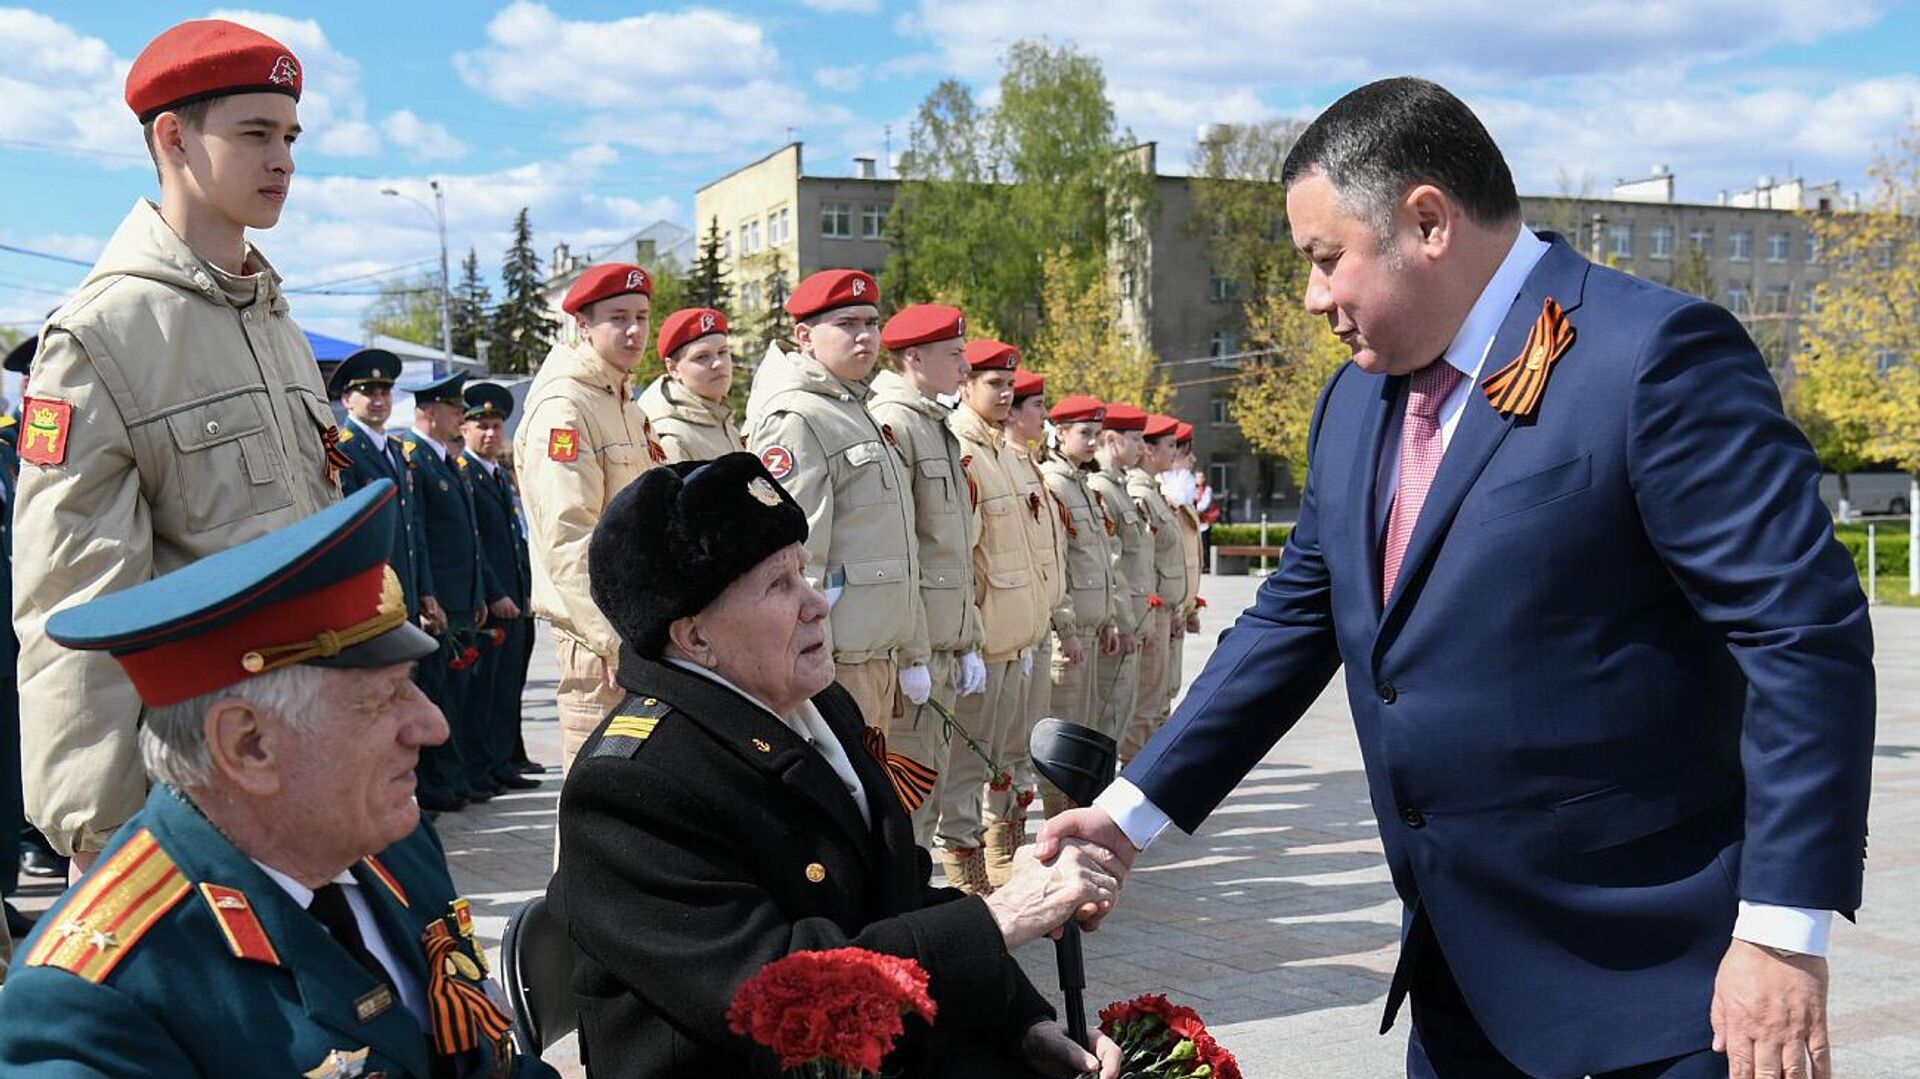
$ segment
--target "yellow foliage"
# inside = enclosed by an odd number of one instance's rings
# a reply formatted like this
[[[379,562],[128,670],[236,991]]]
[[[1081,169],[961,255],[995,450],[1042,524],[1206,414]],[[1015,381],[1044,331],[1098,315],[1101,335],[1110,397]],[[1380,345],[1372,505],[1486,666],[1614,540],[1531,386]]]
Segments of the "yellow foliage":
[[[1284,460],[1295,477],[1305,477],[1308,432],[1318,395],[1331,374],[1350,359],[1350,351],[1330,332],[1324,320],[1307,312],[1297,296],[1275,292],[1249,300],[1244,312],[1249,350],[1268,350],[1268,355],[1243,361],[1245,368],[1233,391],[1229,410],[1251,449]]]
[[[1078,266],[1069,249],[1061,248],[1049,255],[1043,263],[1042,326],[1023,358],[1023,365],[1046,377],[1049,400],[1073,394],[1088,394],[1103,401],[1132,403],[1151,412],[1162,409],[1168,388],[1156,378],[1156,360],[1151,350],[1136,344],[1120,326],[1118,296],[1104,264],[1092,267]]]

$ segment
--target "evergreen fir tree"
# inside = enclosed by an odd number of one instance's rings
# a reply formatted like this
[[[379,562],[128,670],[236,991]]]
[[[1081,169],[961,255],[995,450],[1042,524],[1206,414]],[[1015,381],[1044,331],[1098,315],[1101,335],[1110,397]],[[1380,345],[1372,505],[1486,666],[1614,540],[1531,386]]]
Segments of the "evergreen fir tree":
[[[722,260],[720,233],[717,216],[711,219],[709,228],[701,243],[698,257],[687,281],[689,302],[694,306],[709,307],[725,311],[731,298],[732,288],[726,280],[727,271]]]
[[[455,354],[476,357],[478,342],[486,331],[491,301],[490,291],[480,276],[476,252],[471,248],[462,265],[463,277],[450,302],[451,342]]]
[[[489,363],[494,372],[524,374],[533,372],[544,359],[551,346],[555,330],[539,292],[542,281],[538,259],[533,247],[528,208],[523,207],[516,217],[512,243],[505,256],[502,266],[503,299],[495,311],[489,327],[490,350]]]

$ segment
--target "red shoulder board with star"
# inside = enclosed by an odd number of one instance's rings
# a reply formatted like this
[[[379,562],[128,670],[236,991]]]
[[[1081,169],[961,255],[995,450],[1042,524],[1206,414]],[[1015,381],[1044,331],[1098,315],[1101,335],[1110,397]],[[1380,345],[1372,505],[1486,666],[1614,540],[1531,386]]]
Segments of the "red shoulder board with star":
[[[204,882],[200,885],[200,892],[220,927],[230,949],[236,957],[276,966],[280,965],[280,958],[244,894],[232,888]]]
[[[106,859],[47,916],[52,920],[22,963],[26,967],[44,966],[62,969],[93,983],[102,984],[117,965],[170,910],[192,891],[192,886],[149,831],[143,828]]]
[[[563,463],[572,463],[578,459],[578,432],[571,428],[555,428],[550,430],[549,436],[548,455],[551,460]]]
[[[23,462],[50,466],[63,464],[66,456],[72,409],[70,403],[45,398],[27,397],[23,402],[19,454]]]
[[[794,465],[793,455],[786,447],[776,444],[768,447],[760,453],[760,461],[775,480],[782,480],[792,473]]]

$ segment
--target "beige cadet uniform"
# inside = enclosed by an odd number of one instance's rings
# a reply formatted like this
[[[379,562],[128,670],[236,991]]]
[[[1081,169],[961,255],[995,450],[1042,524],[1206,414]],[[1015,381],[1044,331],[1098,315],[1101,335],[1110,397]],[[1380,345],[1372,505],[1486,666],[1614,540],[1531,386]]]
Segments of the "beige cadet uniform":
[[[1066,515],[1066,621],[1055,620],[1054,629],[1056,636],[1078,635],[1087,656],[1080,664],[1067,664],[1056,649],[1051,662],[1050,714],[1067,721],[1100,729],[1096,710],[1094,669],[1098,666],[1099,635],[1103,626],[1120,624],[1119,596],[1114,564],[1120,550],[1113,520],[1097,506],[1086,472],[1061,455],[1048,454],[1040,466],[1048,488]]]
[[[1196,512],[1190,504],[1172,504],[1174,516],[1178,526],[1185,557],[1187,586],[1186,601],[1175,615],[1183,625],[1190,625],[1192,617],[1197,613],[1200,593],[1201,557],[1200,523]],[[1173,701],[1177,700],[1184,685],[1184,662],[1185,642],[1190,634],[1170,643],[1168,681],[1169,710]]]
[[[293,523],[339,499],[337,481],[328,465],[323,433],[336,426],[310,345],[290,315],[277,273],[249,246],[249,277],[229,276],[204,261],[166,224],[153,204],[142,199],[122,223],[77,294],[50,318],[42,336],[23,415],[14,545],[15,624],[19,635],[23,774],[28,815],[62,851],[94,851],[145,802],[147,784],[137,744],[138,697],[108,653],[71,651],[54,644],[41,629],[53,611],[129,587]],[[51,448],[61,407],[70,408],[60,463],[30,463]]]
[[[963,405],[947,421],[961,442],[966,470],[977,498],[977,539],[973,547],[974,591],[984,629],[983,658],[988,672],[985,692],[960,699],[956,718],[983,746],[1003,775],[1014,761],[1012,743],[1024,728],[1020,714],[1024,701],[1020,659],[1047,628],[1051,608],[1033,563],[1028,526],[1029,505],[1017,477],[1027,467],[1016,458],[1001,432]],[[983,787],[993,780],[1003,785],[993,794],[1004,808],[1011,796],[1008,785],[987,773],[986,764],[973,754],[955,751],[945,780],[954,786],[951,818],[944,811],[938,833],[949,851],[979,848],[987,831],[982,816]]]
[[[746,444],[734,422],[731,410],[725,402],[710,402],[693,393],[664,373],[658,377],[640,394],[639,403],[665,453],[668,462],[709,460],[745,449]]]
[[[981,649],[984,634],[975,600],[972,561],[974,514],[961,461],[961,445],[945,423],[951,409],[927,397],[895,371],[883,371],[873,378],[869,410],[882,425],[883,440],[888,433],[910,470],[919,558],[919,585],[927,626],[933,698],[951,711],[957,701],[954,680],[960,656]],[[906,717],[889,731],[888,748],[945,773],[953,747],[943,735],[942,720],[932,708],[908,706]],[[917,844],[931,848],[940,816],[941,795],[952,797],[952,788],[938,786],[911,815]]]
[[[1029,756],[1029,740],[1034,723],[1049,712],[1052,686],[1050,670],[1055,652],[1054,633],[1063,627],[1072,635],[1073,614],[1066,597],[1066,538],[1061,508],[1051,494],[1028,446],[1008,441],[1016,463],[1014,472],[1036,578],[1034,600],[1044,606],[1046,618],[1033,644],[1031,665],[1019,668],[1022,690],[1016,725],[1009,743],[1009,765],[1014,777],[1013,791],[988,796],[985,813],[990,825],[1003,819],[1013,823],[1008,846],[999,853],[1006,860],[1024,839],[1025,811],[1039,789]]]
[[[1127,489],[1149,526],[1153,572],[1153,590],[1163,603],[1149,612],[1146,631],[1142,636],[1137,697],[1132,716],[1119,739],[1121,761],[1130,760],[1167,718],[1170,698],[1168,688],[1169,655],[1176,611],[1184,611],[1188,598],[1185,550],[1178,523],[1153,475],[1138,467],[1127,470]]]
[[[607,688],[608,671],[617,666],[619,637],[590,596],[587,553],[592,533],[610,499],[665,456],[639,406],[632,400],[628,375],[600,357],[588,342],[555,344],[529,388],[515,440],[515,458],[532,556],[534,613],[552,624],[558,661],[557,711],[560,726],[563,770],[569,767],[580,745],[623,698],[625,691]]]
[[[834,651],[837,681],[853,695],[868,723],[888,733],[908,711],[896,679],[900,668],[929,661],[928,628],[918,583],[920,576],[913,497],[897,447],[889,444],[865,404],[873,391],[867,382],[845,383],[805,354],[790,354],[758,371],[747,411],[758,419],[749,433],[749,446],[808,514],[805,576],[821,589],[836,570],[845,574],[845,585],[829,620],[829,641]]]
[[[1096,505],[1114,527],[1113,564],[1117,625],[1121,632],[1140,639],[1148,630],[1148,596],[1154,592],[1153,541],[1147,521],[1126,489],[1125,471],[1114,468],[1103,451],[1097,457],[1099,468],[1087,473],[1087,483]],[[1140,678],[1140,654],[1138,650],[1128,655],[1100,656],[1095,666],[1095,727],[1118,741],[1134,711]]]

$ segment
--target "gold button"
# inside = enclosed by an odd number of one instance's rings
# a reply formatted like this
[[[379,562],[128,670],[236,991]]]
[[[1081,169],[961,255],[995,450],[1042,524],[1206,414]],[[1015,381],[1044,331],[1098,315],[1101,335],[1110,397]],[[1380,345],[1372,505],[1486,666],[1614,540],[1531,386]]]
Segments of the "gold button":
[[[649,707],[657,705],[657,699],[650,697],[644,699],[644,705]]]
[[[767,754],[771,749],[770,744],[764,740],[759,738],[752,739],[753,746],[759,751]]]
[[[808,881],[816,884],[825,881],[827,874],[826,868],[820,862],[809,863],[805,871]]]

